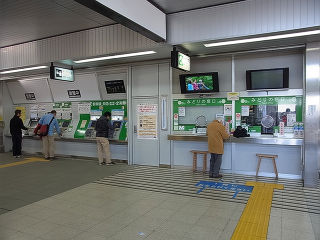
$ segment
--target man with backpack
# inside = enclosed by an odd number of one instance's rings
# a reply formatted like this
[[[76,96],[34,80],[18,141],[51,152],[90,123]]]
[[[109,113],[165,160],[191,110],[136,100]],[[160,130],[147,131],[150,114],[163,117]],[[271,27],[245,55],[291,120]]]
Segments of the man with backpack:
[[[19,158],[21,155],[22,143],[22,129],[24,130],[28,130],[24,125],[22,119],[20,118],[21,116],[21,110],[15,110],[15,114],[13,118],[10,121],[10,131],[12,138],[12,146],[13,156],[17,158]]]
[[[111,161],[111,157],[108,138],[112,138],[114,132],[114,128],[111,123],[111,113],[109,112],[105,112],[97,121],[96,126],[95,124],[96,136],[98,153],[99,165],[103,165],[108,164],[106,165],[111,165],[115,164],[115,163]],[[104,162],[104,154],[106,159]]]
[[[47,133],[42,133],[41,138],[42,138],[43,148],[43,152],[45,159],[54,159],[54,129],[61,137],[61,133],[58,122],[55,118],[56,116],[56,112],[57,111],[53,110],[51,112],[45,115],[40,119],[39,124],[39,125],[44,126],[42,125],[47,125]]]

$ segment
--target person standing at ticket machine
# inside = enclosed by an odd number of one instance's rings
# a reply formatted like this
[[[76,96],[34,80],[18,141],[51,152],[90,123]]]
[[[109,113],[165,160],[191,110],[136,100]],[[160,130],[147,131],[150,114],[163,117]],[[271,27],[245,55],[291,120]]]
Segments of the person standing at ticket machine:
[[[10,121],[10,131],[12,138],[12,146],[13,156],[17,158],[19,158],[21,155],[22,143],[22,129],[24,130],[28,130],[24,125],[22,119],[20,118],[21,116],[21,110],[15,110],[15,114],[13,118]]]
[[[109,112],[105,112],[97,121],[95,126],[96,134],[97,145],[98,153],[99,165],[103,165],[108,164],[106,165],[111,165],[115,164],[115,163],[111,161],[111,157],[108,138],[110,138],[113,136],[114,128],[111,123],[111,113]],[[104,154],[105,156],[105,162],[104,159]]]

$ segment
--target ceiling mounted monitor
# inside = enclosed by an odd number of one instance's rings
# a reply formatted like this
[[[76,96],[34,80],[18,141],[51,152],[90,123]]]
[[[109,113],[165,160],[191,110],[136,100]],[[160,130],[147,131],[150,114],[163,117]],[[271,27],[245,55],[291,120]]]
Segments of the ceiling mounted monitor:
[[[190,71],[190,57],[187,55],[181,52],[174,49],[171,53],[171,67],[179,69],[185,71]]]
[[[105,85],[107,93],[109,94],[126,93],[125,84],[124,86],[124,81],[122,80],[113,80],[109,81],[105,81]]]
[[[188,74],[180,75],[180,81],[181,93],[206,93],[219,92],[219,88],[218,73],[216,72],[212,72],[210,73],[204,73]]]
[[[50,78],[52,79],[66,81],[73,82],[74,80],[74,74],[73,69],[67,69],[59,67],[51,66],[50,69]]]
[[[269,69],[251,70],[247,70],[246,73],[246,80],[247,90],[251,91],[272,90],[279,90],[288,89],[289,87],[289,68],[277,68],[275,69]]]

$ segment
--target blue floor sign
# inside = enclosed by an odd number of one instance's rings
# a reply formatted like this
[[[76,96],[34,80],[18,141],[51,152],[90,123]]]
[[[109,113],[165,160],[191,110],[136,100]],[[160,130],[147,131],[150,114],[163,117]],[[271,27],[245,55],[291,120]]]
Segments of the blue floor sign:
[[[201,187],[197,192],[197,194],[201,193],[203,191],[207,188],[211,188],[224,190],[231,191],[235,191],[235,192],[232,198],[235,198],[239,192],[247,192],[251,193],[253,189],[253,186],[249,186],[236,184],[231,184],[220,182],[202,181],[200,181],[194,186]]]

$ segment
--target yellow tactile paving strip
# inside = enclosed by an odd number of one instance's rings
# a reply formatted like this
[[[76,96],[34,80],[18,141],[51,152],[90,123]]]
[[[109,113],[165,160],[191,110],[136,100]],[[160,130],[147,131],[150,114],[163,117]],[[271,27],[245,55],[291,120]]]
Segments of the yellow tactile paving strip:
[[[15,162],[7,164],[4,164],[0,165],[0,169],[3,168],[11,167],[25,164],[33,162],[48,162],[50,161],[43,158],[33,157],[29,157],[31,158],[27,158],[24,160]]]
[[[285,187],[281,184],[274,184],[259,182],[247,182],[246,185],[254,186],[252,193],[242,214],[235,230],[232,236],[231,240],[266,240],[270,216],[273,194],[273,189],[282,189]]]

